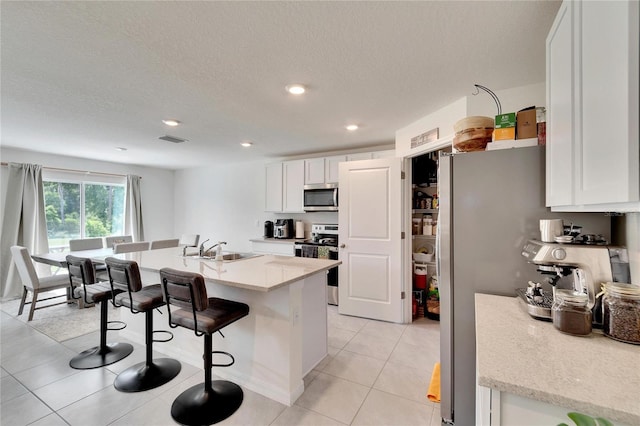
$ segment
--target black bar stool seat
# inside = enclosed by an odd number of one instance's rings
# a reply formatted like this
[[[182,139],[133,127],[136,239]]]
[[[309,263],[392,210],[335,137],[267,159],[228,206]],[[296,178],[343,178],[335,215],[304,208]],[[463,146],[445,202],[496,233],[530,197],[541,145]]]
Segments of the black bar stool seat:
[[[124,392],[137,392],[156,388],[168,382],[178,375],[181,370],[181,365],[179,361],[169,358],[159,358],[153,359],[153,341],[166,342],[172,339],[172,335],[168,339],[160,340],[153,340],[153,310],[165,305],[161,284],[143,286],[138,265],[135,261],[122,260],[110,257],[105,260],[112,289],[119,292],[114,299],[114,305],[119,306],[124,306],[130,309],[132,313],[145,313],[145,331],[146,357],[144,362],[136,364],[119,373],[114,382],[114,387],[118,390]],[[171,334],[167,330],[163,332]]]
[[[224,380],[211,380],[211,370],[213,366],[225,367],[232,365],[235,361],[232,355],[225,352],[212,350],[212,335],[228,325],[248,315],[250,307],[246,304],[219,298],[208,298],[203,276],[199,274],[180,271],[163,267],[160,271],[164,293],[168,304],[169,325],[174,328],[178,326],[193,330],[197,336],[204,336],[204,368],[205,378],[204,382],[187,389],[174,400],[171,409],[172,418],[183,425],[210,425],[221,421],[229,417],[241,406],[243,399],[243,391],[237,384]],[[232,360],[225,364],[213,364],[212,359],[213,353],[226,355]],[[171,310],[172,305],[178,309]]]

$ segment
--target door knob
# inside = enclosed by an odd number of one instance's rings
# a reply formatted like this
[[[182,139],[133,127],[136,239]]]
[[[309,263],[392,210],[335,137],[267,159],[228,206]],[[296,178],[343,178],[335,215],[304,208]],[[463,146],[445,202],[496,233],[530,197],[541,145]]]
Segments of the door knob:
[[[340,244],[340,248],[345,248],[346,246],[344,243],[342,244]]]

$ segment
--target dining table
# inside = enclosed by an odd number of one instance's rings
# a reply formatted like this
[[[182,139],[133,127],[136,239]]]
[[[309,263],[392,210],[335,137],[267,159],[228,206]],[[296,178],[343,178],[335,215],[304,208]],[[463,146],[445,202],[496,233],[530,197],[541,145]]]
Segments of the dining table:
[[[66,256],[70,255],[89,258],[95,263],[104,263],[104,259],[114,255],[112,248],[101,248],[99,249],[95,249],[75,251],[69,251],[48,253],[36,254],[32,254],[31,257],[34,261],[45,264],[62,268],[67,268]]]

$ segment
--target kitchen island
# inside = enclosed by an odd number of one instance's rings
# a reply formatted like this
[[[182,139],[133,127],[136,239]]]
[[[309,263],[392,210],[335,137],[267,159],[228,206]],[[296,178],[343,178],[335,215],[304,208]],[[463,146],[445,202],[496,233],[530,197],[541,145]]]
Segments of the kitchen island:
[[[214,368],[214,374],[287,405],[292,405],[304,390],[303,377],[327,356],[327,314],[326,271],[340,264],[340,261],[269,255],[262,255],[231,261],[218,261],[191,256],[183,256],[180,248],[162,249],[114,255],[113,257],[136,261],[140,268],[144,285],[160,283],[159,270],[166,267],[200,274],[204,277],[209,297],[218,297],[249,304],[250,315],[224,328],[225,339],[218,334],[214,335],[214,349],[229,352],[235,357],[235,365],[224,368]],[[154,345],[154,349],[198,367],[202,366],[203,339],[185,328],[171,329],[175,337],[168,343]],[[120,335],[144,345],[144,318],[121,307],[121,319],[129,326]],[[167,315],[156,315],[154,329],[168,329]]]
[[[640,368],[640,346],[623,343],[607,338],[599,329],[584,338],[560,333],[551,323],[533,319],[521,308],[519,299],[485,294],[475,294],[476,318],[476,341],[478,394],[476,424],[489,425],[526,425],[572,423],[566,413],[573,411],[610,420],[616,424],[640,425]]]

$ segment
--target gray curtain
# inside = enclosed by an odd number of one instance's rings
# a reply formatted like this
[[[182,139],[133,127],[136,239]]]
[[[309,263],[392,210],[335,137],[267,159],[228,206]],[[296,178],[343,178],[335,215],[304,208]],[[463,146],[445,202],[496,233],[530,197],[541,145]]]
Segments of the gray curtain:
[[[142,208],[140,184],[141,177],[133,175],[127,175],[127,185],[125,207],[125,235],[132,235],[134,241],[144,241],[144,235],[142,215]]]
[[[0,237],[1,255],[0,261],[1,297],[5,299],[21,296],[22,290],[22,285],[16,271],[9,248],[13,245],[25,246],[31,254],[38,253],[47,253],[49,249],[47,235],[42,176],[42,166],[33,164],[8,163],[7,192],[4,207],[4,212],[2,226],[2,233]],[[50,268],[44,265],[35,264],[39,275],[50,274]]]

